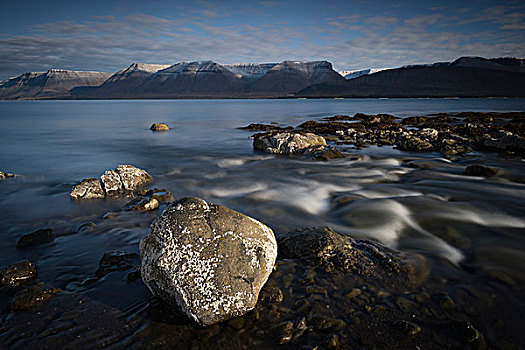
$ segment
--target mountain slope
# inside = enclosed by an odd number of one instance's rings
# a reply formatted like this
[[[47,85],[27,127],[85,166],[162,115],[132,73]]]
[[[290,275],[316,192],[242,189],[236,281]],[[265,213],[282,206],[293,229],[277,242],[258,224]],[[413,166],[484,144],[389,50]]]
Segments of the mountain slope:
[[[504,96],[525,96],[525,77],[524,60],[507,58],[493,59],[487,59],[475,57],[462,57],[453,62],[436,64],[425,66],[410,66],[394,69],[385,70],[371,75],[367,75],[335,84],[328,83],[313,85],[304,89],[295,95],[303,97],[448,97],[452,96],[465,97]]]
[[[55,69],[51,69],[45,72],[36,72],[26,73],[14,78],[0,82],[0,99],[35,98],[48,98],[65,97],[69,95],[69,92],[72,88],[82,86],[98,86],[111,76],[111,73],[84,71],[74,71]]]

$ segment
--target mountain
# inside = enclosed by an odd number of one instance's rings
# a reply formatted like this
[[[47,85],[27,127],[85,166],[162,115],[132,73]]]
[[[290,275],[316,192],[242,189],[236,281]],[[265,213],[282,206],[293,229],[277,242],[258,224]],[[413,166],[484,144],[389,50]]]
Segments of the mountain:
[[[378,69],[367,69],[361,70],[341,71],[337,72],[347,80],[356,78],[365,75],[373,74],[383,70],[390,69],[388,68],[382,68]]]
[[[298,62],[286,61],[281,63],[243,64],[221,65],[212,61],[201,62],[182,62],[166,67],[154,66],[148,71],[135,64],[115,74],[99,87],[81,88],[74,88],[71,93],[72,98],[188,98],[277,97],[285,97],[310,85],[327,82],[332,83],[344,80],[339,74],[332,69],[331,63],[325,61],[305,62]]]
[[[456,97],[525,96],[525,60],[518,58],[504,58],[488,59],[477,57],[462,57],[452,62],[442,62],[429,65],[417,65],[385,70],[370,75],[366,75],[342,82],[316,84],[299,91],[295,96],[306,97]]]
[[[111,76],[111,73],[84,71],[75,71],[56,69],[51,69],[45,72],[35,72],[25,73],[17,77],[0,82],[0,99],[38,98],[49,98],[64,97],[68,96],[71,89],[80,86],[98,86]]]
[[[268,97],[273,97],[286,95],[294,93],[314,84],[336,84],[345,80],[337,72],[333,70],[331,63],[326,61],[301,62],[293,61],[284,61],[271,68],[266,74],[262,76],[247,87],[246,91],[248,95],[256,95]]]

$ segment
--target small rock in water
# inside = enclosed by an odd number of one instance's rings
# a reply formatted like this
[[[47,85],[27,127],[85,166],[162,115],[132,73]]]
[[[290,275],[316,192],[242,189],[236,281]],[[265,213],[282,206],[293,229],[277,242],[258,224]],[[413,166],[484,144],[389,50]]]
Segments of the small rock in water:
[[[340,158],[344,158],[345,157],[340,151],[334,150],[327,150],[319,152],[318,152],[314,154],[314,159],[316,160],[323,161],[327,161]]]
[[[150,130],[155,131],[168,131],[169,129],[168,125],[163,123],[155,123],[151,125]]]
[[[31,280],[35,278],[37,273],[35,266],[28,261],[24,260],[7,266],[0,271],[0,281],[1,285],[6,286],[17,286],[26,281]]]
[[[157,199],[153,198],[142,197],[138,197],[127,203],[125,207],[123,207],[127,210],[130,210],[144,212],[153,210],[158,208],[159,206],[159,202]]]
[[[261,301],[271,303],[279,303],[283,301],[283,294],[281,290],[278,287],[270,286],[265,285],[260,292],[259,299]]]
[[[73,199],[84,199],[103,198],[105,195],[101,185],[98,179],[94,178],[88,178],[90,179],[85,179],[75,184],[72,189],[69,196]]]
[[[136,253],[127,253],[119,251],[112,252],[104,253],[104,254],[99,263],[99,267],[95,273],[98,279],[114,271],[124,271],[133,268],[138,265],[139,255]]]
[[[76,229],[77,232],[89,232],[93,231],[96,226],[96,224],[92,222],[85,222],[78,226]]]
[[[420,332],[421,328],[416,324],[405,320],[401,320],[396,323],[396,326],[407,335],[412,336]]]
[[[143,281],[153,293],[169,304],[177,307],[191,319],[202,325],[210,325],[242,315],[254,308],[257,302],[260,289],[266,282],[273,268],[277,253],[277,247],[274,235],[271,229],[256,220],[223,206],[210,204],[199,198],[189,197],[170,204],[159,218],[155,220],[151,226],[151,233],[141,241],[140,248],[142,261],[141,272]]]
[[[498,173],[498,169],[497,168],[480,165],[469,165],[465,170],[464,175],[472,176],[476,176],[491,177],[497,174]]]
[[[255,150],[276,154],[308,154],[316,151],[323,150],[326,145],[325,139],[321,136],[310,133],[280,133],[274,134],[270,133],[266,134],[260,135],[254,139],[253,145]]]
[[[152,182],[153,178],[145,171],[139,168],[129,165],[119,165],[114,169],[108,170],[100,177],[105,191],[108,195],[115,195],[123,192],[127,192],[135,190]]]
[[[0,179],[10,178],[13,177],[18,176],[16,175],[11,173],[7,173],[2,171],[0,171]]]
[[[151,197],[157,200],[161,203],[166,203],[174,201],[174,197],[172,193],[170,191],[163,189],[155,189],[152,194]]]
[[[29,246],[39,245],[52,242],[55,237],[51,229],[40,229],[36,231],[29,234],[24,235],[20,237],[16,244],[17,247],[21,248]]]
[[[40,306],[48,300],[54,295],[62,291],[60,289],[51,287],[47,288],[43,286],[43,283],[39,283],[39,284],[26,288],[16,294],[12,300],[8,304],[8,309],[18,311],[23,310],[27,310],[35,308]]]

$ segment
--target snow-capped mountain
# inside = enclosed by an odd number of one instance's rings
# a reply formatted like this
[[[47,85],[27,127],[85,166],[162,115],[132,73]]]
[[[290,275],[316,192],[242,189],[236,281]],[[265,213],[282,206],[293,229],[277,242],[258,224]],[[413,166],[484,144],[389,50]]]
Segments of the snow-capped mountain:
[[[371,69],[357,70],[353,70],[339,71],[338,73],[342,76],[347,80],[356,78],[362,76],[376,73],[391,68],[381,68],[377,69]]]
[[[19,76],[0,82],[0,99],[35,98],[46,98],[67,97],[71,89],[75,87],[98,86],[111,76],[111,73],[87,71],[74,71],[58,69],[49,69],[48,71],[42,72],[35,72],[25,73]]]
[[[264,63],[260,64],[256,63],[239,63],[241,64],[236,64],[222,65],[227,69],[236,74],[241,78],[249,81],[253,81],[258,79],[265,75],[272,68],[278,64],[276,63]]]

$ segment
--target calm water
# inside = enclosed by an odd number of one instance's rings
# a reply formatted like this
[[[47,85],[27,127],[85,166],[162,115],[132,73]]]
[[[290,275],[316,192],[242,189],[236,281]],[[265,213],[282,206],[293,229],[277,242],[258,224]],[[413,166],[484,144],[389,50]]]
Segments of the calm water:
[[[211,100],[95,101],[0,101],[0,170],[24,175],[0,182],[0,267],[26,257],[39,266],[39,278],[65,290],[86,295],[125,310],[142,304],[148,293],[139,281],[123,295],[112,278],[87,286],[80,283],[94,274],[102,253],[115,250],[138,252],[138,242],[146,233],[150,223],[159,213],[121,213],[111,222],[100,220],[103,214],[111,211],[118,212],[126,201],[122,199],[87,202],[72,202],[68,195],[73,183],[86,177],[96,177],[119,164],[132,164],[148,171],[155,179],[154,187],[170,189],[176,197],[199,196],[211,202],[222,204],[257,218],[272,227],[277,235],[299,226],[327,225],[353,236],[371,238],[402,250],[421,253],[432,262],[431,281],[460,281],[483,285],[482,275],[496,270],[515,284],[504,291],[518,295],[525,279],[525,184],[525,161],[519,157],[493,154],[473,154],[456,161],[445,160],[438,154],[409,154],[389,148],[372,147],[361,151],[349,150],[362,156],[359,160],[339,160],[331,162],[317,162],[254,153],[250,133],[235,129],[253,122],[276,123],[295,126],[305,121],[338,114],[371,113],[390,113],[401,117],[439,112],[484,111],[525,111],[525,99],[354,99],[341,100]],[[19,251],[14,245],[20,236],[44,226],[53,228],[58,237],[52,244]],[[489,179],[461,176],[466,165],[475,163],[494,165],[503,169],[503,175]],[[166,122],[172,130],[165,133],[152,133],[148,128],[153,122]],[[75,233],[78,225],[91,221],[97,224],[94,231]],[[428,169],[417,170],[407,165],[410,161],[424,163]],[[523,298],[519,297],[519,307],[523,309]]]

